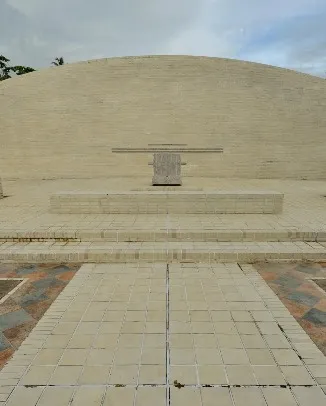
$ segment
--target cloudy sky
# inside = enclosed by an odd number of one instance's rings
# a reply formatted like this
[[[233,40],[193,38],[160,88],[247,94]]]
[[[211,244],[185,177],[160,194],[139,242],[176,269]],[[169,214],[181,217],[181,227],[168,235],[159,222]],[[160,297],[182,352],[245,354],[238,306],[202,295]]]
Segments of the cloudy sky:
[[[247,60],[286,67],[316,75],[326,77],[326,0],[0,0],[0,53],[10,58],[13,64],[27,65],[36,68],[47,67],[55,57],[62,56],[68,62],[115,56],[159,54],[183,54],[225,57]]]

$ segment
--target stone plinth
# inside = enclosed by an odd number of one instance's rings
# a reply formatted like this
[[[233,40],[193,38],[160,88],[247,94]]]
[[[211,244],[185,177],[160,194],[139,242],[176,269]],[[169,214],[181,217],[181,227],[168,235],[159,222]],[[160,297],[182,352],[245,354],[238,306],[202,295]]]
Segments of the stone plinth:
[[[282,193],[266,191],[249,192],[243,191],[229,192],[217,191],[219,192],[191,191],[140,191],[112,192],[108,193],[102,192],[78,192],[63,192],[52,195],[50,199],[50,209],[52,213],[94,213],[141,214],[169,213],[182,214],[255,214],[259,213],[268,214],[276,214],[282,211],[284,195]]]

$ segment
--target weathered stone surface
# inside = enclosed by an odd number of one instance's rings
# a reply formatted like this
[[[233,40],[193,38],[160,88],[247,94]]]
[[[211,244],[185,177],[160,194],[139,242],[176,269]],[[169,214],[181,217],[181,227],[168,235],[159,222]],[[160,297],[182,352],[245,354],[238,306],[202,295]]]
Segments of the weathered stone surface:
[[[63,178],[76,179],[115,177],[152,177],[152,169],[147,166],[149,155],[135,153],[121,156],[109,152],[116,147],[142,147],[150,144],[186,144],[190,147],[213,147],[223,145],[225,154],[207,153],[189,153],[180,155],[190,164],[182,168],[182,177],[253,178],[326,179],[326,142],[325,137],[326,83],[324,79],[288,70],[265,65],[219,58],[169,55],[165,56],[112,58],[64,65],[57,69],[46,69],[6,81],[0,82],[0,92],[7,96],[0,98],[0,173],[4,178],[45,179]],[[84,79],[91,76],[91,82]]]
[[[168,214],[218,214],[271,214],[281,213],[283,204],[283,193],[263,191],[251,192],[241,192],[191,191],[183,190],[179,190],[169,191],[160,190],[124,192],[61,192],[53,194],[50,198],[50,207],[51,213],[67,213],[74,214],[78,213],[99,214]]]
[[[3,197],[3,191],[1,177],[0,179],[0,199],[4,198]]]
[[[159,185],[182,185],[181,176],[181,158],[179,154],[165,153],[155,153],[153,162],[154,174],[152,182],[152,186]]]

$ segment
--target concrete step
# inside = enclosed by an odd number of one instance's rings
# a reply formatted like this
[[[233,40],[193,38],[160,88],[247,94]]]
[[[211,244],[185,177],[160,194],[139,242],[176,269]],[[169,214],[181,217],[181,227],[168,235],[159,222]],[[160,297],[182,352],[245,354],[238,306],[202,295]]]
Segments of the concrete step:
[[[196,242],[154,242],[132,243],[122,242],[118,243],[106,242],[48,242],[5,242],[0,245],[0,260],[30,263],[59,262],[73,262],[88,263],[101,262],[105,263],[116,262],[147,262],[151,261],[160,262],[245,262],[250,263],[260,261],[282,260],[291,261],[326,261],[326,247],[316,242],[240,242],[236,243]]]
[[[54,231],[42,230],[0,230],[0,242],[12,241],[23,242],[32,242],[52,240],[55,241],[73,241],[77,242],[84,241],[129,242],[234,242],[292,242],[297,241],[326,242],[326,231],[298,230],[289,229],[284,230],[262,229],[255,230],[227,229],[207,229],[205,225],[205,229],[168,229],[134,229],[93,229],[63,230],[59,229]]]

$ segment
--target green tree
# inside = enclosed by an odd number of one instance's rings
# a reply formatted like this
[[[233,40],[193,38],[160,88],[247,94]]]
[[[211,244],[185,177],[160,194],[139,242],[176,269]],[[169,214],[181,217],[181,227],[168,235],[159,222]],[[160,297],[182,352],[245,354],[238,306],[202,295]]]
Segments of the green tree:
[[[57,57],[51,64],[55,66],[65,65],[63,64],[65,63],[63,57]]]
[[[19,66],[15,66],[11,68],[13,72],[15,72],[16,75],[22,75],[28,73],[33,72],[36,70],[30,67]]]
[[[9,79],[12,77],[12,72],[16,75],[21,75],[35,71],[36,70],[30,67],[20,66],[10,66],[9,64],[10,60],[2,55],[0,55],[0,81],[4,80]]]
[[[10,76],[10,71],[11,69],[9,65],[7,64],[11,61],[2,55],[0,55],[0,81],[7,79],[8,79],[12,76]]]

